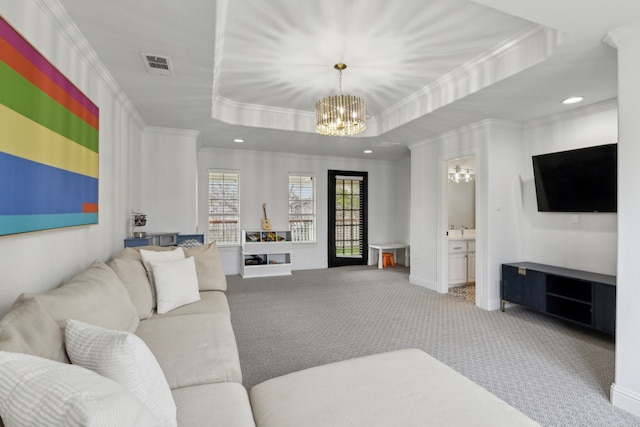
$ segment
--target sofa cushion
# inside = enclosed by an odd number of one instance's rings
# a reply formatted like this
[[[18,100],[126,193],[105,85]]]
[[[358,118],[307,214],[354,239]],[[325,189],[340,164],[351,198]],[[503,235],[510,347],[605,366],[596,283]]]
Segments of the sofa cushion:
[[[130,279],[135,280],[134,286],[138,287],[142,287],[148,284],[151,293],[152,303],[152,309],[156,309],[156,301],[155,286],[151,279],[146,267],[144,264],[140,251],[141,247],[137,247],[133,248],[125,248],[113,256],[114,261],[124,259],[138,262],[144,268],[144,279],[138,274],[134,277],[129,275]],[[142,248],[149,251],[162,252],[170,251],[174,249],[173,247],[163,247],[150,245]]]
[[[151,263],[155,261],[172,261],[184,259],[185,257],[183,248],[179,247],[177,248],[173,248],[170,250],[158,250],[154,248],[153,250],[145,249],[139,249],[143,264],[145,269],[146,269],[152,284],[152,286],[154,282],[153,277],[153,272]]]
[[[0,352],[0,415],[7,426],[126,426],[159,426],[159,422],[149,411],[147,407],[129,391],[121,385],[84,368],[24,354],[4,352]]]
[[[139,319],[145,319],[150,317],[153,312],[153,295],[146,271],[140,259],[124,258],[113,258],[108,264],[116,273],[125,286],[138,312]]]
[[[171,251],[176,248],[172,246],[162,246],[148,245],[150,246],[135,247],[131,247],[125,248],[120,251],[113,256],[113,259],[129,259],[136,260],[142,262],[142,257],[140,251],[142,249],[149,251],[163,252],[167,251]]]
[[[315,367],[268,380],[253,387],[250,391],[250,400],[257,427],[318,427],[344,425],[359,427],[376,425],[393,426],[492,426],[537,426],[539,425],[497,397],[422,351],[412,349],[374,355]]]
[[[0,320],[0,351],[5,351],[29,354],[57,361],[69,363],[65,350],[62,333],[58,324],[42,307],[39,300],[21,295],[12,306],[10,311]]]
[[[165,375],[171,389],[209,383],[229,381],[242,382],[238,352],[230,318],[226,313],[203,313],[164,317],[158,317],[141,321],[137,333],[149,347],[157,359]]]
[[[212,290],[227,291],[227,283],[222,264],[218,248],[215,242],[210,243],[189,248],[183,248],[185,257],[194,256],[196,263],[196,268],[200,290]],[[141,251],[149,251],[160,252],[173,251],[175,247],[145,246],[134,248],[125,248],[112,258],[117,259],[124,258],[138,260],[142,260]]]
[[[227,298],[224,292],[218,291],[202,291],[198,294],[200,295],[200,300],[191,304],[180,307],[163,314],[154,313],[153,317],[151,318],[176,316],[188,314],[211,313],[223,313],[230,316],[230,310]]]
[[[156,293],[157,297],[157,313],[162,314],[177,308],[200,300],[198,288],[198,279],[196,274],[194,258],[190,257],[184,259],[173,261],[152,261],[151,263],[155,280]]]
[[[253,416],[246,390],[241,384],[233,382],[225,382],[200,385],[176,389],[172,391],[177,407],[178,426],[205,426],[212,425],[242,427],[255,427]]]
[[[138,248],[144,267],[147,272],[149,283],[150,281],[153,297],[153,303],[154,309],[157,305],[157,298],[155,280],[151,264],[151,261],[164,261],[184,259],[184,252],[182,248],[178,248],[170,247],[171,248],[151,246],[144,249]]]
[[[65,332],[65,340],[68,356],[73,364],[81,366],[113,380],[122,385],[130,391],[147,406],[152,413],[167,426],[176,426],[176,406],[164,375],[156,359],[144,342],[137,336],[129,332],[109,330],[74,320],[68,320]]]
[[[210,290],[227,291],[227,283],[218,249],[215,241],[211,243],[188,248],[184,248],[185,256],[192,256],[195,258],[199,287],[200,291]]]
[[[70,318],[106,328],[133,332],[137,329],[139,322],[138,312],[132,301],[126,288],[112,268],[100,261],[95,261],[92,265],[58,288],[39,294],[25,294],[25,297],[37,299],[50,316],[56,321],[62,330],[66,325],[66,320]]]

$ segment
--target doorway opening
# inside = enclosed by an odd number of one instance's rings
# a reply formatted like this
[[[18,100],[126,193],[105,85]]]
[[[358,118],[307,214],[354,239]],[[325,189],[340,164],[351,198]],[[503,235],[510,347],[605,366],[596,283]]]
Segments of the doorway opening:
[[[367,187],[368,176],[367,172],[361,172],[328,170],[328,177],[328,267],[336,267],[350,265],[367,265],[368,257],[368,245],[367,238],[368,234],[367,215],[368,210],[367,205],[368,192]]]
[[[476,304],[476,299],[476,168],[475,156],[460,157],[447,161],[447,222],[448,226],[447,237],[447,251],[448,293],[463,300]]]

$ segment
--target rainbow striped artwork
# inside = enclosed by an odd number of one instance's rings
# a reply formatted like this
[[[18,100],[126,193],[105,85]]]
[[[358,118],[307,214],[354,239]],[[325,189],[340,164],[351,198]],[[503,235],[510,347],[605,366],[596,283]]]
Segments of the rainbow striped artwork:
[[[98,223],[99,109],[27,41],[0,17],[0,236],[58,228]]]

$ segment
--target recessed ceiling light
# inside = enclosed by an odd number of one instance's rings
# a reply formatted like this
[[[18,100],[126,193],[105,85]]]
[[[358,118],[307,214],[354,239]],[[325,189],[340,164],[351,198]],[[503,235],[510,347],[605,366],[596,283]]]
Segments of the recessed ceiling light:
[[[364,150],[363,153],[368,154],[374,153],[373,152],[373,150],[367,149],[368,150]]]
[[[242,143],[245,141],[242,139],[234,139],[233,141],[236,143]]]
[[[562,103],[567,104],[571,104],[581,102],[584,98],[581,96],[574,96],[576,97],[571,97],[563,100]]]

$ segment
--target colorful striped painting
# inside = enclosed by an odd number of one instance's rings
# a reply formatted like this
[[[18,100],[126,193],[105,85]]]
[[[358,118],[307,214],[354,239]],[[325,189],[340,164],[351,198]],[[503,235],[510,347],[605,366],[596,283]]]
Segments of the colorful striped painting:
[[[98,223],[99,109],[27,41],[0,17],[0,236],[57,228],[93,224]]]

